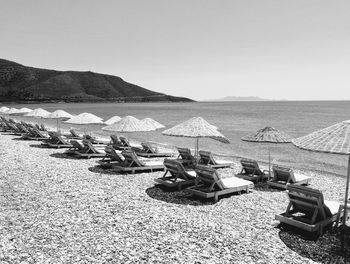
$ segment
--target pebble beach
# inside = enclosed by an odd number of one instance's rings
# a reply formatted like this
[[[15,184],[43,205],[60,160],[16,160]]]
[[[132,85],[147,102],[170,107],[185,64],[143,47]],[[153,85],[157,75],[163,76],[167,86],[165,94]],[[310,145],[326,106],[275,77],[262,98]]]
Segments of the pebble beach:
[[[0,135],[0,263],[350,263],[347,257],[340,254],[340,243],[339,232],[331,230],[316,241],[307,239],[295,233],[278,226],[279,222],[274,219],[275,215],[284,212],[288,203],[286,192],[269,188],[262,184],[256,185],[252,192],[222,197],[218,203],[193,197],[184,191],[177,191],[161,188],[154,183],[154,179],[162,176],[163,172],[133,174],[117,174],[97,167],[96,159],[74,159],[63,154],[64,150],[40,148],[40,142],[18,140],[16,136]],[[314,171],[297,171],[313,177],[310,187],[321,190],[325,199],[342,202],[346,177],[325,174]],[[241,170],[238,158],[234,158],[234,167],[221,171],[227,176],[237,173]]]

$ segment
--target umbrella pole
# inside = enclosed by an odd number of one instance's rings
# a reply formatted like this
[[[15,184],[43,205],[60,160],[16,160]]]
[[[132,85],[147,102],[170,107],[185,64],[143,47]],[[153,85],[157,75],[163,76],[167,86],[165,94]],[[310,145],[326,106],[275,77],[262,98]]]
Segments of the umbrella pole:
[[[342,226],[343,224],[342,244],[342,252],[344,252],[345,246],[345,233],[347,213],[348,197],[349,188],[350,172],[350,154],[349,156],[348,163],[347,174],[346,191],[345,195],[344,210],[343,221]]]
[[[268,153],[269,167],[269,171],[268,180],[270,180],[271,168],[271,158],[270,149],[268,146]]]

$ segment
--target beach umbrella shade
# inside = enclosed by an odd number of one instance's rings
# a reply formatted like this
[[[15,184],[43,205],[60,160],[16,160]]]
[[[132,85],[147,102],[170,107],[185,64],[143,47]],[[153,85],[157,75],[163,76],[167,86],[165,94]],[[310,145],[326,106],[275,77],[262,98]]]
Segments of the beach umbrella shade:
[[[121,117],[117,116],[114,116],[112,117],[103,123],[107,124],[105,125],[110,125],[117,122],[121,120]]]
[[[10,109],[11,108],[9,108],[5,106],[4,106],[0,108],[0,113],[3,113]]]
[[[32,111],[33,110],[28,108],[22,107],[24,108],[19,109],[13,113],[10,114],[12,115],[23,115]]]
[[[162,132],[162,134],[166,135],[171,136],[185,137],[196,138],[195,153],[198,158],[198,152],[199,138],[211,138],[219,141],[225,143],[230,143],[230,141],[223,135],[212,125],[207,122],[207,121],[200,117],[194,117],[190,119],[173,127]]]
[[[68,120],[63,122],[66,122],[64,123],[77,124],[82,124],[80,125],[89,124],[103,124],[103,119],[97,116],[90,113],[82,113],[78,115],[72,117]]]
[[[4,114],[9,114],[7,115],[15,114],[19,112],[19,109],[13,108],[11,108],[9,109],[5,111],[4,110]]]
[[[52,119],[56,119],[57,121],[57,130],[59,130],[59,125],[61,120],[67,120],[73,117],[73,115],[69,114],[69,113],[63,110],[56,110],[44,118]]]
[[[125,132],[132,132],[151,131],[156,129],[153,127],[148,126],[144,124],[138,119],[132,116],[126,116],[117,122],[107,126],[106,126],[101,129],[106,131]]]
[[[291,138],[290,136],[285,133],[278,130],[272,127],[267,126],[267,127],[261,129],[254,133],[241,138],[244,141],[252,142],[267,143],[290,143],[292,139]],[[268,152],[269,170],[269,175],[270,177],[271,165],[271,159],[270,148],[268,148]]]
[[[345,228],[346,220],[345,216],[347,212],[348,198],[349,187],[350,173],[350,119],[333,125],[329,127],[319,130],[302,137],[297,138],[292,140],[292,143],[296,146],[302,149],[313,151],[348,155],[348,159],[347,176],[345,192],[344,207],[343,228]],[[344,249],[344,233],[343,231],[342,249]]]
[[[24,116],[33,117],[43,118],[49,115],[51,113],[41,108],[36,108],[38,109],[35,109],[31,111],[24,115]]]
[[[165,126],[151,118],[145,118],[140,121],[147,126],[154,127],[156,129],[164,128]]]

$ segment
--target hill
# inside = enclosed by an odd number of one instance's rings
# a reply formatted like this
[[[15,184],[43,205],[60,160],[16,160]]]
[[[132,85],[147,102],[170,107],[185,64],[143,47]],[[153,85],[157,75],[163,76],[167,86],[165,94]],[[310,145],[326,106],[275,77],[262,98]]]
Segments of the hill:
[[[5,102],[56,102],[60,101],[71,102],[146,102],[157,102],[161,101],[180,102],[193,101],[189,98],[177,97],[152,91],[136,85],[126,82],[120,77],[88,71],[84,72],[72,71],[60,71],[28,67],[8,60],[0,59],[0,101]]]

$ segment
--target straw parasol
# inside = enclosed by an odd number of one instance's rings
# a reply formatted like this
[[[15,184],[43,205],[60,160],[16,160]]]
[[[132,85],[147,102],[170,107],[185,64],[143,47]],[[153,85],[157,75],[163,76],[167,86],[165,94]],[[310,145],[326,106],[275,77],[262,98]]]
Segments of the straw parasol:
[[[24,115],[25,116],[32,117],[36,117],[43,118],[49,115],[51,113],[41,108],[36,108],[38,109],[35,109],[31,111]]]
[[[195,155],[198,156],[198,152],[199,138],[205,137],[214,139],[224,143],[231,143],[226,137],[216,130],[214,126],[208,123],[207,121],[200,117],[194,117],[186,121],[173,127],[162,132],[162,134],[171,136],[186,137],[196,138]]]
[[[66,123],[75,124],[82,124],[80,125],[89,124],[103,124],[103,119],[97,116],[90,113],[82,113],[78,115],[72,117],[68,120],[64,122]]]
[[[266,127],[261,129],[254,133],[241,138],[244,141],[257,142],[278,143],[290,143],[291,141],[291,137],[285,133],[278,130],[272,127]]]
[[[57,129],[59,132],[60,128],[60,121],[63,120],[67,120],[73,117],[73,115],[72,115],[67,112],[63,110],[56,110],[44,118],[52,119],[56,119],[57,121]]]
[[[4,110],[4,114],[9,114],[7,115],[15,114],[19,112],[19,109],[15,108],[11,108],[9,109],[5,111]]]
[[[4,113],[5,111],[9,110],[9,108],[5,106],[4,106],[0,108],[0,113]]]
[[[150,131],[155,130],[155,128],[148,126],[144,125],[140,120],[132,116],[126,116],[117,122],[107,126],[103,127],[102,130],[110,131],[123,132],[127,132]]]
[[[154,127],[156,129],[164,128],[165,126],[151,118],[145,118],[140,121],[147,126]]]
[[[110,125],[117,122],[121,120],[121,117],[117,116],[114,116],[112,117],[106,121],[104,123],[108,125]]]
[[[285,133],[278,130],[272,127],[267,126],[267,127],[261,129],[254,133],[241,138],[244,141],[252,142],[265,143],[290,143],[291,141],[291,137]],[[270,177],[271,165],[271,157],[270,148],[268,148],[268,152],[269,170],[269,175]]]
[[[345,121],[341,122],[302,137],[297,138],[291,141],[294,145],[302,149],[313,151],[348,155],[348,161],[347,176],[344,205],[344,216],[345,216],[347,212],[348,196],[349,189],[350,169],[350,119]],[[345,228],[346,221],[346,217],[343,218],[343,227]],[[344,250],[344,237],[343,235],[342,247]]]

